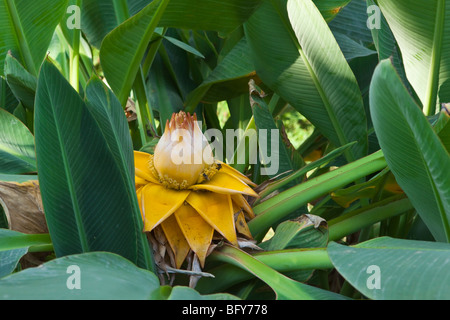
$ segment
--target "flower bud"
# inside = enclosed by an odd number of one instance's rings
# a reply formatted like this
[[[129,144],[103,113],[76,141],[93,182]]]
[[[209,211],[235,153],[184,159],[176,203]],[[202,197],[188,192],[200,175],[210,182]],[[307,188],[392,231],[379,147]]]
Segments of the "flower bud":
[[[169,188],[180,189],[185,189],[203,180],[202,176],[205,170],[214,164],[214,160],[212,150],[206,138],[203,134],[197,122],[196,115],[191,116],[182,111],[177,114],[173,114],[171,120],[166,123],[165,131],[155,149],[153,163],[155,169],[159,176],[161,182]]]

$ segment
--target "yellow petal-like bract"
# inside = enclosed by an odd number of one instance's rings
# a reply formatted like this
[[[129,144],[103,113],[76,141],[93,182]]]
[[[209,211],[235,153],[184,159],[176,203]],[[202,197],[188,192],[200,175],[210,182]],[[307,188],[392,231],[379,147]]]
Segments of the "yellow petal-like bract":
[[[144,231],[151,232],[160,225],[169,244],[174,257],[174,268],[180,268],[191,249],[203,267],[215,233],[233,245],[238,246],[238,237],[252,238],[245,221],[255,216],[245,197],[258,197],[251,187],[255,185],[249,178],[226,164],[214,159],[211,148],[197,123],[196,116],[181,112],[172,116],[171,120],[167,122],[164,134],[156,147],[153,155],[138,151],[134,151],[135,165],[135,181],[138,200],[144,224]]]

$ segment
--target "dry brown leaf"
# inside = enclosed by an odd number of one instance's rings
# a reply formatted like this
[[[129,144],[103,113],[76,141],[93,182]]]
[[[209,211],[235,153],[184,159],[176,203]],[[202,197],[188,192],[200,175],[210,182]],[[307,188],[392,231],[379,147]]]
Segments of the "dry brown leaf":
[[[0,181],[0,201],[3,207],[8,221],[9,229],[26,234],[37,234],[48,233],[48,228],[46,222],[42,203],[40,190],[38,181],[31,181],[23,183],[9,182],[4,182]]]

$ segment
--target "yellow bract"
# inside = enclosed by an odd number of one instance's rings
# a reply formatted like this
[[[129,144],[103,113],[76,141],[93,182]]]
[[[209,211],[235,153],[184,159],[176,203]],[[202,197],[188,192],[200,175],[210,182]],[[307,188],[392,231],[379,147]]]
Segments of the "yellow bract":
[[[216,163],[216,172],[201,183],[194,184],[185,189],[172,189],[167,187],[160,178],[157,171],[152,167],[153,155],[141,152],[135,150],[135,169],[137,194],[144,224],[144,231],[150,232],[160,225],[175,257],[175,267],[180,269],[190,250],[194,252],[203,266],[215,232],[232,244],[238,246],[238,233],[241,237],[252,238],[245,221],[254,217],[253,212],[245,197],[246,196],[258,197],[257,193],[252,190],[248,185],[254,185],[247,177],[221,161]]]

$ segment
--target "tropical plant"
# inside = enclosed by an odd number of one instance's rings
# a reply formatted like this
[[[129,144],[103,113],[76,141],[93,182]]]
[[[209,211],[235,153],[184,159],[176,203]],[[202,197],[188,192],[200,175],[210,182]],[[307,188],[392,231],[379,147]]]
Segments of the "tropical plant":
[[[450,299],[450,41],[450,3],[442,0],[219,0],[67,0],[49,1],[4,0],[0,2],[0,260],[0,299],[291,299]],[[201,161],[172,164],[174,149],[186,151],[188,161],[200,156]],[[188,136],[175,135],[180,128]]]

